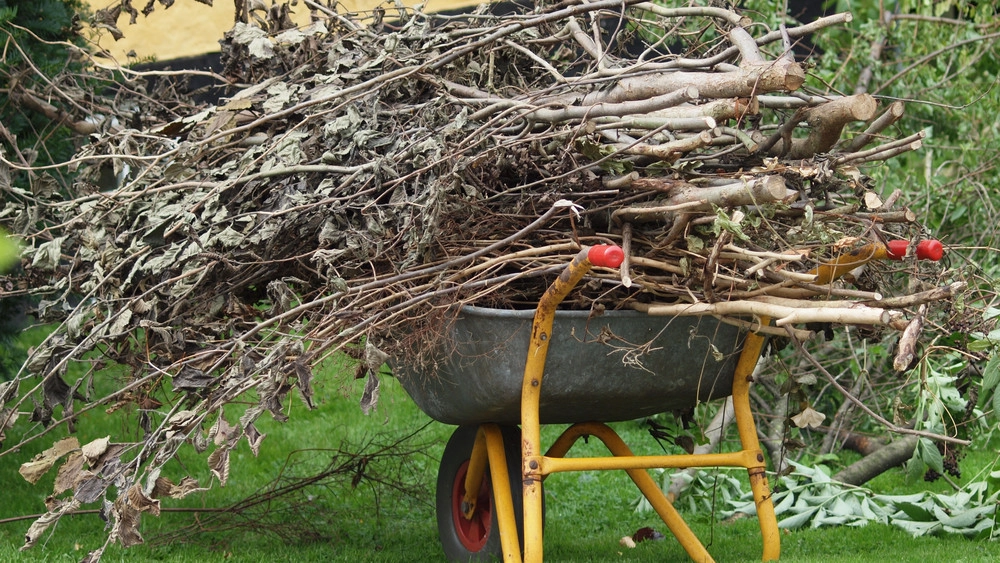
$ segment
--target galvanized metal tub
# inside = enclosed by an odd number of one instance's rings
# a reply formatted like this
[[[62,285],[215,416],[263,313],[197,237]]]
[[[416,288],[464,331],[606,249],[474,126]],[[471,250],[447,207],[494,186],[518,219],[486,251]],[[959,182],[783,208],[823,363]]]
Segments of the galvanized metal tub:
[[[731,393],[732,377],[743,339],[740,330],[710,317],[657,317],[631,311],[611,311],[594,317],[587,311],[557,311],[543,378],[539,418],[544,423],[630,420],[662,412],[690,408],[699,402],[727,396]],[[395,376],[420,409],[437,421],[452,424],[475,424],[489,422],[516,424],[520,421],[521,386],[534,310],[505,310],[465,306],[451,326],[439,357],[422,368],[408,363],[404,357],[390,360]]]

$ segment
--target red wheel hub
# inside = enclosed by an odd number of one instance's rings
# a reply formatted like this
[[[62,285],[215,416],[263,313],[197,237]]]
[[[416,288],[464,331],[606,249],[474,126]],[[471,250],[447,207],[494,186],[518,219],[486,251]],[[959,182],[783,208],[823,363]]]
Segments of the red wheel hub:
[[[492,522],[492,511],[491,484],[488,474],[484,476],[476,501],[476,508],[471,519],[466,519],[463,513],[462,504],[465,491],[465,480],[469,463],[467,459],[461,466],[457,472],[453,483],[452,500],[452,517],[457,536],[465,548],[474,553],[482,550],[487,542]]]

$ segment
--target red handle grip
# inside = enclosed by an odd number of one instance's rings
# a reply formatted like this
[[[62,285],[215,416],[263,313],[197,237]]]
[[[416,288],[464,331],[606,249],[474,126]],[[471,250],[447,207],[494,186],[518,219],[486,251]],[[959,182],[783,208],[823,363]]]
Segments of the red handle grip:
[[[624,259],[624,252],[618,245],[595,245],[588,250],[588,260],[595,266],[613,268],[620,266]]]
[[[943,255],[943,245],[939,240],[929,239],[918,242],[915,251],[916,259],[937,261],[941,259]],[[887,243],[887,257],[891,259],[900,260],[906,255],[909,242],[905,240],[892,240]]]

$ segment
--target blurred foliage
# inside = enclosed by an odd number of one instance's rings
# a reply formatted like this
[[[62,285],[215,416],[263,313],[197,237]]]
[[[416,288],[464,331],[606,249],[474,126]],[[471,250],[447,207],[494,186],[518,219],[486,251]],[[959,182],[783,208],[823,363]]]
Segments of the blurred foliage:
[[[84,63],[74,58],[67,42],[83,47],[83,41],[77,34],[77,13],[83,13],[87,5],[81,0],[0,0],[0,35],[7,47],[0,62],[0,75],[6,83],[0,97],[0,121],[7,130],[2,141],[6,146],[15,139],[20,152],[35,159],[31,164],[44,165],[67,161],[75,151],[78,141],[68,129],[54,124],[51,119],[33,112],[28,112],[14,101],[12,94],[17,90],[43,89],[49,80],[83,77]]]
[[[49,81],[84,76],[82,61],[76,60],[67,47],[66,42],[83,45],[76,33],[77,13],[83,12],[87,5],[81,0],[0,0],[0,37],[6,46],[0,62],[0,80],[3,84],[0,94],[0,148],[7,159],[17,153],[27,161],[18,163],[42,166],[67,161],[76,152],[80,139],[65,127],[54,124],[51,118],[26,110],[16,102],[16,94],[26,91],[43,90]],[[26,324],[25,312],[30,300],[24,297],[0,299],[0,381],[14,374],[26,358],[25,351],[13,341]],[[0,274],[16,260],[17,248],[0,232]],[[2,180],[25,188],[32,181],[28,174],[5,169]],[[66,169],[56,169],[45,173],[39,179],[45,184],[69,182],[68,178],[60,178]],[[10,193],[6,189],[4,199],[0,201],[0,208],[13,203],[6,200]],[[7,278],[0,281],[6,284],[13,283]],[[3,292],[12,288],[0,287]]]

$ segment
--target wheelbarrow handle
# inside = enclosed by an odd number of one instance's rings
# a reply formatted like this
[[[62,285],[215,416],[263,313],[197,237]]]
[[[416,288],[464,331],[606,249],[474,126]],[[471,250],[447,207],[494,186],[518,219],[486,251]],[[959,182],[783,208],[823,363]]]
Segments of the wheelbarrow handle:
[[[612,268],[616,268],[620,266],[624,260],[624,253],[622,248],[616,245],[609,245],[604,244],[592,246],[587,252],[588,259],[593,266]]]
[[[932,239],[927,239],[917,243],[914,254],[917,259],[937,261],[943,257],[943,246],[940,241]],[[887,258],[895,260],[902,260],[906,255],[909,246],[909,242],[905,240],[893,240],[886,243]]]
[[[820,285],[825,285],[839,278],[850,271],[871,261],[884,259],[901,260],[906,256],[908,250],[909,242],[905,240],[893,240],[885,244],[881,243],[871,243],[854,250],[842,253],[831,261],[820,265],[813,269],[809,273],[816,275],[815,284]],[[914,255],[917,259],[937,261],[943,257],[943,245],[939,240],[928,239],[918,242],[914,250]]]

